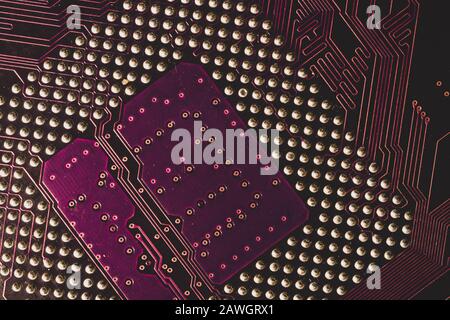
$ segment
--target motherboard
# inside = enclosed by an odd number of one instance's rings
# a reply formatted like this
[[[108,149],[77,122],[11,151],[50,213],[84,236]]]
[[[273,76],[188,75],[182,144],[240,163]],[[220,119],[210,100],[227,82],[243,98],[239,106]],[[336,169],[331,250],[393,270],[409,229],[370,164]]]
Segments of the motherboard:
[[[379,299],[445,299],[449,298],[450,204],[448,192],[450,77],[447,12],[444,1],[402,0],[0,0],[0,299],[101,300],[244,300]]]

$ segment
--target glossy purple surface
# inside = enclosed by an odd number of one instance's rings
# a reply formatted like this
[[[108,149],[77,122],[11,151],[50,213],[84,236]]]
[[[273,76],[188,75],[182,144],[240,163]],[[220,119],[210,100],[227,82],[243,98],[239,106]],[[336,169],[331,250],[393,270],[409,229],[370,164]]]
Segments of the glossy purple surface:
[[[149,275],[139,272],[137,268],[138,258],[144,251],[141,246],[128,229],[128,221],[134,214],[135,209],[125,193],[112,176],[108,173],[107,156],[94,142],[89,140],[77,139],[51,159],[45,163],[43,181],[58,202],[58,206],[66,218],[81,236],[86,244],[94,254],[113,280],[128,299],[170,299],[174,296],[169,289],[165,287],[156,275]],[[102,181],[103,187],[97,184]],[[104,174],[104,178],[99,175]]]
[[[195,65],[182,63],[150,87],[126,104],[122,120],[117,128],[142,163],[141,178],[169,214],[183,218],[183,233],[196,250],[197,260],[214,283],[222,283],[308,219],[308,211],[303,202],[280,173],[273,176],[261,176],[259,165],[220,165],[216,167],[204,164],[191,166],[192,172],[187,165],[174,165],[171,159],[171,151],[176,142],[171,142],[171,132],[178,128],[184,128],[193,133],[193,120],[200,120],[209,128],[217,128],[223,132],[228,128],[246,128],[229,103],[202,68]],[[220,187],[225,187],[225,192],[220,192]],[[240,172],[238,176],[232,175],[236,171]],[[183,113],[189,116],[183,118]]]

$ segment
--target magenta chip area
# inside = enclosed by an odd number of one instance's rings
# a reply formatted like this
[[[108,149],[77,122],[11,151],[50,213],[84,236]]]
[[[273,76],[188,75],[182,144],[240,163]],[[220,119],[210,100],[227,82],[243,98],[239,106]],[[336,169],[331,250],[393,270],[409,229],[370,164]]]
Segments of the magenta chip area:
[[[138,260],[143,251],[141,245],[134,237],[128,228],[128,220],[134,216],[135,209],[125,193],[108,171],[107,163],[108,157],[99,147],[97,143],[89,140],[78,139],[45,163],[43,178],[43,182],[57,200],[59,208],[67,220],[73,227],[96,257],[106,271],[128,299],[172,299],[173,295],[157,276],[141,273],[138,269]]]
[[[196,65],[181,63],[177,67],[129,102],[125,107],[121,122],[116,127],[142,163],[141,178],[169,215],[180,217],[183,221],[182,231],[196,251],[196,259],[214,283],[222,283],[306,221],[308,217],[308,211],[304,203],[280,173],[272,176],[261,176],[259,165],[194,165],[174,165],[171,159],[171,151],[177,142],[171,142],[171,133],[178,128],[188,129],[193,135],[194,120],[200,121],[208,128],[216,128],[224,133],[226,129],[246,128],[230,104],[203,69]]]

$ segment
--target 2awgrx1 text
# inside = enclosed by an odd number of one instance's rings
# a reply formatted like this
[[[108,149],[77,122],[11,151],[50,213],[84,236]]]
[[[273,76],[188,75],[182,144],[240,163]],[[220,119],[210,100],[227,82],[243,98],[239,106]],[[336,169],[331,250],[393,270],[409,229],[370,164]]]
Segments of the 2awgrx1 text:
[[[273,314],[273,305],[264,304],[256,305],[243,305],[235,304],[225,305],[221,304],[218,308],[214,307],[204,306],[206,307],[196,306],[188,306],[184,304],[180,306],[176,307],[175,314],[178,315],[196,315],[205,318],[210,314],[214,313],[220,315],[269,315]]]

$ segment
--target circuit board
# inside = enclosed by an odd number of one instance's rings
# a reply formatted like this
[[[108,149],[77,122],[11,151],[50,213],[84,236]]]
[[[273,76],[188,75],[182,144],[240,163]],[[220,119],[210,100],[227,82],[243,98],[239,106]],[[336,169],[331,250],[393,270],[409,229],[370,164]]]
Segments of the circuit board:
[[[1,0],[0,5],[0,281],[1,299],[146,300],[268,299],[273,300],[342,299],[448,299],[450,201],[448,195],[448,111],[450,100],[448,33],[437,21],[446,21],[444,4],[421,0]],[[242,141],[249,158],[229,154],[228,135]],[[174,157],[181,136],[195,137]],[[255,156],[251,158],[251,133],[256,131]],[[224,136],[228,146],[215,149]]]

